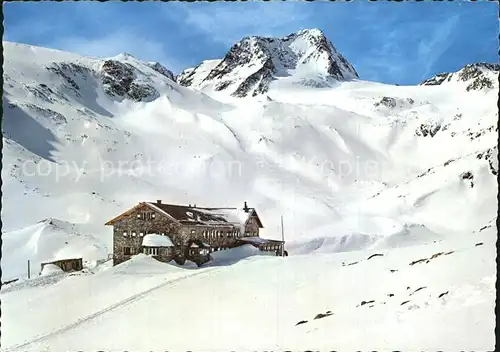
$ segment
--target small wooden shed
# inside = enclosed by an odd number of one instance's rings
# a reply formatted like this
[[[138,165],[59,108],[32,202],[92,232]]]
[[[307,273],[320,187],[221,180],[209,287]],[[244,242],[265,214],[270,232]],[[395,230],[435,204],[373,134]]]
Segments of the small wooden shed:
[[[44,266],[48,264],[52,264],[57,266],[63,270],[65,272],[75,271],[79,271],[83,269],[83,259],[81,258],[72,258],[68,259],[63,259],[52,261],[45,262],[41,263],[41,270],[43,271]]]

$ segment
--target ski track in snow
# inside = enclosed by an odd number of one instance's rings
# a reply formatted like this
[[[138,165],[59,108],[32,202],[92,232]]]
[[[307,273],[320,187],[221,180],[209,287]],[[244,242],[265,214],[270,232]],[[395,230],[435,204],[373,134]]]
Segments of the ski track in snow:
[[[222,270],[219,268],[214,269],[208,269],[201,272],[170,280],[167,280],[158,285],[146,290],[133,295],[114,304],[106,308],[80,319],[73,323],[69,324],[54,331],[34,338],[21,344],[15,345],[2,350],[6,352],[19,350],[23,350],[30,345],[42,342],[51,338],[59,334],[62,334],[96,318],[97,317],[112,311],[123,307],[132,302],[145,298],[150,293],[167,286],[189,279],[212,272],[213,271]]]

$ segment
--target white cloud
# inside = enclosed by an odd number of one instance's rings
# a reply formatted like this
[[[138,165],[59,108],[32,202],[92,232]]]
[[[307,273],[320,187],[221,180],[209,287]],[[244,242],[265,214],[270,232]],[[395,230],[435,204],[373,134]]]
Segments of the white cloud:
[[[442,23],[436,24],[436,29],[432,32],[436,34],[426,40],[425,39],[419,42],[417,54],[419,58],[419,62],[423,67],[423,76],[427,77],[430,75],[432,67],[442,56],[445,51],[450,47],[451,43],[450,39],[459,21],[460,17],[461,16],[457,15],[447,19],[447,20]]]
[[[61,50],[77,53],[85,56],[102,57],[111,57],[123,52],[126,52],[141,60],[148,61],[158,61],[171,70],[177,71],[183,68],[181,63],[169,56],[167,48],[161,43],[157,41],[148,39],[126,31],[118,31],[96,39],[80,37],[68,37],[52,42],[53,46]]]
[[[238,41],[244,36],[255,35],[269,36],[278,35],[285,35],[302,28],[297,28],[297,23],[305,20],[311,16],[313,13],[303,6],[308,4],[295,3],[291,2],[285,3],[275,3],[237,2],[229,4],[222,3],[216,4],[195,4],[198,6],[187,6],[183,7],[185,14],[184,22],[188,25],[193,26],[198,30],[203,32],[213,40],[224,44],[231,45]]]

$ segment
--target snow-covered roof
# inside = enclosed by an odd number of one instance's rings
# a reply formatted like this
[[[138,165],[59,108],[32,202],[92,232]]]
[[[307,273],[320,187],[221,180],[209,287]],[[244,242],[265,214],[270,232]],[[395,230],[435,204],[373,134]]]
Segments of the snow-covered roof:
[[[253,237],[244,237],[240,239],[241,241],[253,243],[257,244],[274,243],[279,243],[282,241],[272,240],[266,239],[255,236],[251,236]]]
[[[146,234],[143,239],[142,246],[149,247],[174,247],[174,245],[169,237],[157,234]]]
[[[203,242],[198,241],[198,243],[192,242],[189,246],[189,247],[194,248],[210,248],[210,245]]]
[[[260,227],[263,227],[254,208],[226,208],[207,208],[186,206],[180,205],[150,202],[149,205],[167,214],[181,223],[197,225],[224,226],[230,225],[243,227],[251,216],[256,216]]]

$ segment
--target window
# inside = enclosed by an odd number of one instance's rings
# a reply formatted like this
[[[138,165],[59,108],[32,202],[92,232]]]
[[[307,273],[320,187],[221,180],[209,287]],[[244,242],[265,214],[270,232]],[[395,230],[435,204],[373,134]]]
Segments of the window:
[[[123,233],[124,238],[125,236],[126,238],[128,234],[125,230]]]
[[[195,230],[193,230],[195,229],[191,230],[191,234],[195,234]]]
[[[141,237],[145,236],[144,235],[143,231],[142,233],[141,231],[139,235],[141,236],[139,237]]]
[[[131,248],[129,247],[123,247],[123,254],[126,255],[131,255]]]
[[[158,255],[158,248],[145,247],[144,250],[144,254],[156,256]]]
[[[132,237],[136,237],[136,232],[134,231],[132,231]]]
[[[142,213],[138,213],[137,216],[138,219],[146,220],[150,220],[155,218],[155,213],[151,212],[140,212]]]

